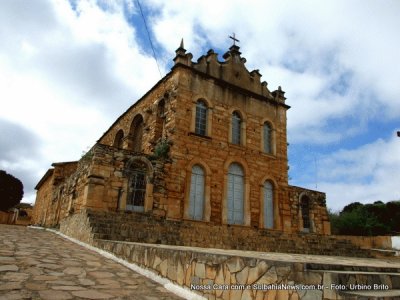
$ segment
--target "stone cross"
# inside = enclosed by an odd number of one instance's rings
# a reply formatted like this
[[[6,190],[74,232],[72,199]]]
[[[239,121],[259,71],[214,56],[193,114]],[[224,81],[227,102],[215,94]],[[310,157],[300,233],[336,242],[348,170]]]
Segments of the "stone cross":
[[[233,41],[233,45],[235,45],[235,42],[240,42],[237,38],[236,40],[235,33],[233,33],[233,36],[229,36],[229,39],[230,37]]]

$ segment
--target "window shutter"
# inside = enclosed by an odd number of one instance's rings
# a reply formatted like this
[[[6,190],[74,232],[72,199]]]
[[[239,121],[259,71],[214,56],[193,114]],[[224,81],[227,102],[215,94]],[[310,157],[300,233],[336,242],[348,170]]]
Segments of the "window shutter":
[[[228,176],[228,185],[227,202],[228,214],[227,216],[228,224],[243,224],[244,218],[244,180],[243,171],[240,165],[234,163],[229,167]]]
[[[228,224],[234,224],[234,204],[233,206],[234,200],[234,190],[233,192],[234,186],[234,176],[233,174],[229,174],[228,177],[228,206],[228,214],[227,216]]]
[[[263,135],[264,133],[264,152],[272,154],[272,149],[271,132],[271,126],[267,123],[265,123],[264,126]]]
[[[205,186],[204,171],[200,166],[196,165],[192,168],[190,195],[189,214],[190,218],[197,220],[203,220],[204,204],[204,196],[205,198],[204,192]]]
[[[273,187],[271,183],[267,181],[264,184],[264,227],[270,229],[274,228],[274,223],[273,204]]]
[[[230,141],[234,144],[236,144],[240,145],[241,143],[241,119],[240,115],[236,112],[235,111],[232,115],[232,141]]]
[[[301,208],[303,223],[303,228],[306,229],[310,229],[310,224],[309,207],[309,200],[307,196],[303,196],[301,200]]]

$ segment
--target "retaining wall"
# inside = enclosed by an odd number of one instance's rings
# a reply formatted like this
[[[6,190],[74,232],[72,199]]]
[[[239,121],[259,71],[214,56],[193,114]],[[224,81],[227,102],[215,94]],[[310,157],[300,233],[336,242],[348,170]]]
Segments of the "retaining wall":
[[[370,266],[345,265],[335,264],[333,260],[326,263],[316,262],[309,258],[307,263],[295,257],[284,256],[282,260],[272,260],[264,257],[263,253],[241,251],[147,244],[102,240],[95,240],[93,245],[114,254],[118,257],[153,271],[180,285],[188,288],[204,296],[209,299],[348,299],[346,293],[352,290],[369,289],[377,296],[383,299],[384,294],[400,296],[400,292],[392,290],[400,289],[400,265],[397,263],[398,268],[374,268]],[[359,299],[357,296],[350,299]]]
[[[61,221],[60,232],[112,253],[121,258],[153,271],[210,299],[348,299],[360,299],[345,293],[360,292],[348,290],[352,287],[369,288],[374,296],[384,299],[394,299],[393,295],[400,298],[400,265],[398,261],[391,263],[385,262],[384,267],[372,267],[368,264],[358,263],[356,258],[344,258],[325,256],[316,261],[314,256],[304,255],[305,260],[297,259],[301,255],[244,251],[243,247],[278,247],[271,250],[285,249],[292,244],[291,252],[308,251],[322,252],[327,246],[332,248],[331,254],[346,252],[343,256],[359,253],[368,254],[367,250],[362,251],[348,241],[338,243],[333,237],[308,235],[308,239],[296,249],[296,243],[302,240],[303,236],[292,236],[271,232],[261,232],[242,227],[215,227],[211,229],[202,223],[169,221],[164,219],[155,219],[144,214],[102,213],[84,210]],[[220,244],[224,246],[235,247],[241,250],[229,250],[209,248]],[[119,241],[122,239],[135,239],[146,243]],[[190,247],[176,245],[190,242],[194,244]],[[280,244],[283,240],[291,238],[290,244]],[[338,262],[346,259],[351,262],[343,265]],[[232,240],[225,244],[230,234]],[[372,243],[371,238],[362,243]],[[107,235],[107,240],[99,238]],[[206,248],[192,247],[201,245]]]

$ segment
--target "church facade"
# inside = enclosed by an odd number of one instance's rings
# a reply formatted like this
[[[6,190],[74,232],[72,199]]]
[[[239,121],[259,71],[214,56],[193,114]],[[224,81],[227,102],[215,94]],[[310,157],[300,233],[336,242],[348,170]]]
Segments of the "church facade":
[[[115,121],[86,155],[76,162],[55,163],[36,186],[37,196],[32,223],[48,226],[57,226],[62,219],[85,208],[106,211],[135,211],[173,220],[208,223],[212,226],[240,226],[287,232],[308,232],[320,234],[331,234],[324,193],[288,185],[288,174],[286,114],[289,107],[281,87],[271,92],[265,82],[261,82],[259,70],[248,71],[238,46],[234,45],[224,54],[223,61],[219,61],[216,53],[212,49],[193,63],[191,53],[187,53],[182,44],[177,50],[172,70],[140,99]]]

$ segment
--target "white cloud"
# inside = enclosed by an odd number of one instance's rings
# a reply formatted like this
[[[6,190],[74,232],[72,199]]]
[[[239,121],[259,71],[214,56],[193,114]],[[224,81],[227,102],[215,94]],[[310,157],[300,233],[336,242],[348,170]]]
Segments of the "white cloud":
[[[400,23],[398,16],[400,5],[396,0],[382,2],[372,1],[263,1],[211,1],[149,0],[142,3],[153,38],[154,44],[158,46],[162,71],[165,75],[165,65],[170,62],[182,36],[185,40],[185,48],[194,54],[194,60],[211,47],[225,50],[232,44],[227,35],[236,33],[249,70],[259,68],[271,91],[280,86],[286,91],[287,103],[292,106],[288,113],[288,128],[289,142],[312,145],[334,145],[340,149],[340,143],[368,130],[372,122],[394,120],[400,116],[399,87],[400,69],[397,65],[400,57],[400,40],[397,33]],[[20,173],[26,181],[34,174],[34,182],[53,161],[78,159],[82,150],[94,143],[97,139],[123,111],[160,79],[157,68],[151,53],[138,44],[138,35],[146,35],[144,27],[136,28],[124,18],[127,14],[139,24],[143,22],[133,1],[73,1],[74,7],[66,0],[38,1],[33,5],[24,0],[0,1],[0,97],[1,101],[0,120],[21,125],[40,139],[40,146],[32,155],[36,165],[30,163],[24,158],[3,161],[2,165],[17,171],[24,164],[28,169]],[[353,201],[350,196],[374,200],[395,198],[394,181],[384,175],[394,171],[392,164],[372,160],[380,146],[387,149],[383,157],[396,150],[394,141],[382,140],[371,145],[335,153],[324,161],[331,173],[318,188],[328,191],[328,200],[343,204],[344,200]],[[362,163],[356,156],[362,154],[369,163]],[[16,137],[15,142],[24,144],[23,138]],[[300,166],[302,161],[292,161]],[[351,171],[345,172],[350,163]]]
[[[387,201],[394,200],[400,200],[400,186],[399,182],[400,174],[400,141],[398,137],[393,134],[391,139],[387,140],[379,139],[371,143],[352,150],[341,150],[324,157],[318,161],[318,166],[319,170],[318,176],[320,180],[318,187],[327,193],[328,205],[336,210],[351,202],[370,203],[379,200]]]
[[[66,161],[79,159],[82,151],[93,144],[112,123],[114,119],[159,80],[157,68],[152,57],[142,52],[141,47],[137,44],[135,29],[124,19],[124,2],[116,2],[102,8],[94,1],[76,1],[76,10],[73,10],[68,1],[40,1],[31,6],[26,1],[1,1],[0,6],[0,37],[2,44],[0,51],[0,98],[3,106],[0,112],[0,120],[22,125],[30,130],[31,134],[40,140],[40,146],[31,151],[5,160],[3,154],[0,166],[10,173],[20,177],[27,191],[25,199],[32,202],[34,185],[53,161]],[[16,149],[28,148],[26,136],[16,135],[13,142]],[[2,126],[1,131],[8,129]]]
[[[202,54],[205,42],[217,45],[229,45],[228,34],[235,31],[238,35],[244,56],[248,59],[249,68],[259,68],[273,91],[280,84],[287,93],[288,103],[294,107],[289,112],[288,127],[294,142],[303,141],[302,132],[311,130],[317,133],[308,138],[309,143],[319,143],[336,142],[353,134],[355,129],[348,131],[334,132],[334,128],[325,127],[327,121],[345,117],[353,117],[354,110],[358,110],[360,120],[375,117],[377,109],[387,117],[392,118],[400,115],[400,106],[398,102],[400,87],[396,82],[400,75],[400,68],[395,67],[399,57],[400,42],[396,32],[400,25],[400,20],[397,16],[399,5],[397,1],[388,1],[384,4],[372,1],[320,1],[254,1],[250,3],[242,1],[219,2],[203,1],[168,1],[150,0],[153,9],[160,12],[154,18],[154,30],[157,40],[167,49],[171,51],[177,47],[177,37],[183,36],[187,42],[187,49],[198,55]],[[341,93],[327,92],[343,81],[343,74],[352,74],[345,84],[350,85]],[[372,104],[371,98],[375,95],[379,95]],[[365,96],[365,91],[369,93],[369,97]],[[354,126],[361,126],[355,122]]]

